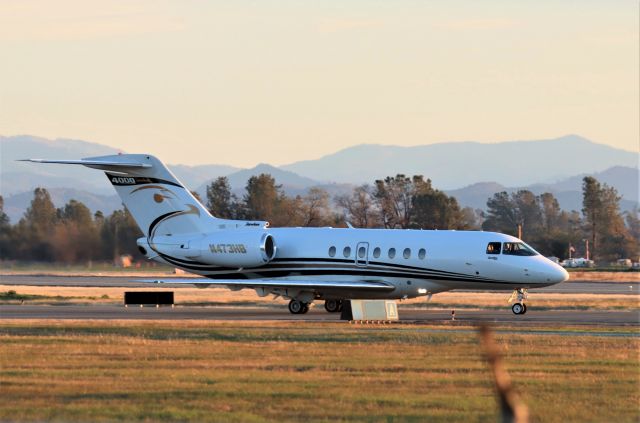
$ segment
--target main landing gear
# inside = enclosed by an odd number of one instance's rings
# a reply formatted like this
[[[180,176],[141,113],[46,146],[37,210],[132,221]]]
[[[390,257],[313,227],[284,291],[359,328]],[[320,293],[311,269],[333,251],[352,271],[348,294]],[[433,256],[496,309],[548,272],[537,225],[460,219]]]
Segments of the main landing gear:
[[[524,302],[527,297],[527,291],[523,287],[518,289],[514,290],[508,302],[512,302],[515,299],[517,302],[512,305],[512,312],[517,315],[521,315],[526,313],[527,309],[525,302]]]
[[[308,312],[310,304],[299,300],[292,299],[289,303],[288,307],[290,312],[293,314],[304,314]],[[330,313],[342,312],[343,300],[326,300],[324,304],[325,310]]]
[[[343,303],[342,300],[326,300],[324,306],[326,311],[330,313],[332,313],[341,312]]]
[[[288,308],[289,310],[292,314],[304,314],[308,312],[309,310],[309,303],[307,303],[297,300],[294,299],[289,302]]]

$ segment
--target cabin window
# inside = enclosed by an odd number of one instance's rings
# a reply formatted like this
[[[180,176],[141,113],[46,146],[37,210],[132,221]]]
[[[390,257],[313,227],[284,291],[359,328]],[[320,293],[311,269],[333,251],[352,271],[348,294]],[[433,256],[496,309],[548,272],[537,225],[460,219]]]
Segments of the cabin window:
[[[502,251],[504,255],[527,256],[534,256],[538,254],[538,253],[526,244],[521,242],[512,242],[510,243],[503,243],[503,251]]]
[[[403,256],[405,259],[409,259],[411,256],[411,249],[409,248],[405,248],[403,252]]]
[[[361,259],[365,258],[366,252],[366,248],[363,246],[361,246],[358,250],[358,257]]]
[[[379,258],[381,254],[381,249],[378,247],[376,247],[373,252],[373,257],[375,258]]]
[[[351,248],[347,246],[343,250],[343,256],[348,259],[351,253]]]
[[[328,253],[330,257],[335,257],[336,253],[336,248],[335,246],[331,246],[329,249]]]
[[[486,252],[486,254],[500,254],[501,250],[501,243],[499,242],[490,242],[487,247]]]
[[[425,258],[426,256],[426,250],[423,248],[422,247],[419,251],[418,256],[421,260]]]
[[[396,252],[395,248],[390,248],[388,251],[388,257],[391,259],[395,258]]]

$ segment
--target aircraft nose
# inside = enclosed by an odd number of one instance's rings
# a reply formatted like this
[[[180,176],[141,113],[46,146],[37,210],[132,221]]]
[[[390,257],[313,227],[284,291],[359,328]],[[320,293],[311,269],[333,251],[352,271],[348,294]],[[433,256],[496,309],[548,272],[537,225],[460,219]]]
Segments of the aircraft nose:
[[[559,283],[567,281],[569,278],[569,274],[564,268],[557,264],[553,263],[553,268],[549,269],[548,276],[549,281],[553,283]]]

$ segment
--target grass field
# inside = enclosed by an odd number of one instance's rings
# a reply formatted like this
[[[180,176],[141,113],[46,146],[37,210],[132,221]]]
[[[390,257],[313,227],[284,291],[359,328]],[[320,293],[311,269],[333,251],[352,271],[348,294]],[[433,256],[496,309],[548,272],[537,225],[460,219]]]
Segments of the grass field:
[[[110,276],[119,277],[159,277],[176,276],[185,277],[196,276],[184,272],[173,267],[151,261],[146,261],[137,265],[127,267],[117,266],[110,262],[96,262],[85,264],[71,264],[36,262],[26,262],[0,261],[0,276],[5,275],[53,276]]]
[[[417,327],[396,325],[381,327],[358,327],[342,324],[238,322],[61,322],[0,320],[0,421],[97,421],[120,420],[223,421],[497,421],[497,406],[491,377],[474,328]],[[597,329],[600,336],[588,333],[589,329],[556,328],[561,334],[530,333],[503,328],[496,334],[515,384],[529,408],[533,421],[594,421],[637,422],[640,418],[640,341],[635,328]]]

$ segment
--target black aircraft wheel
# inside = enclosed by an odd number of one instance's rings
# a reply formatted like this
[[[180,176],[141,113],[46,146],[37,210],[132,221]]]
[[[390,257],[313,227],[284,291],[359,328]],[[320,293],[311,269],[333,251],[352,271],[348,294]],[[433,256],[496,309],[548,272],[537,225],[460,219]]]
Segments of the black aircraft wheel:
[[[326,300],[324,306],[326,311],[330,313],[333,313],[338,312],[341,310],[342,302],[338,300]]]
[[[304,310],[306,306],[303,302],[296,300],[291,300],[288,305],[289,311],[293,314],[301,314],[305,312]]]
[[[309,305],[308,303],[304,303],[303,302],[304,306],[300,314],[306,314],[309,310]]]
[[[526,309],[525,310],[524,304],[519,303],[515,303],[512,307],[512,312],[517,315],[524,314]]]
[[[525,314],[527,312],[527,308],[526,304],[523,303],[522,306],[523,304],[523,309],[522,314]]]

